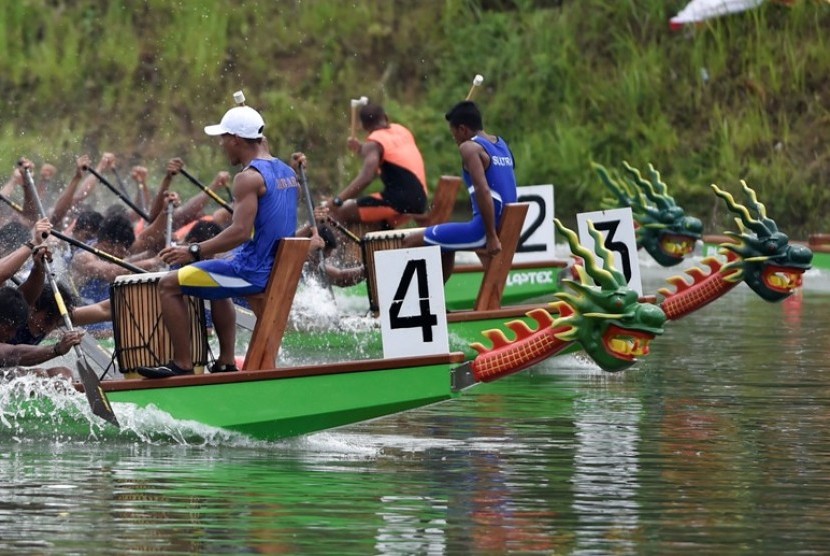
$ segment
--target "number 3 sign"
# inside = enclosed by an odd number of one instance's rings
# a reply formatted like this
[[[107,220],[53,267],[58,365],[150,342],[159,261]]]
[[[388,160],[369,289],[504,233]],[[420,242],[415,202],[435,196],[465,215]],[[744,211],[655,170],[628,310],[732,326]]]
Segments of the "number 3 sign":
[[[587,221],[592,222],[596,230],[603,234],[605,247],[614,253],[614,267],[623,273],[629,287],[637,291],[639,295],[643,295],[632,212],[630,208],[617,209],[577,214],[577,220],[580,243],[590,251],[594,253],[594,241],[588,231]],[[598,264],[604,266],[602,260],[597,260]]]
[[[375,268],[383,269],[378,278],[378,297],[384,358],[442,354],[448,353],[449,347],[440,248],[436,246],[379,251],[375,253]]]

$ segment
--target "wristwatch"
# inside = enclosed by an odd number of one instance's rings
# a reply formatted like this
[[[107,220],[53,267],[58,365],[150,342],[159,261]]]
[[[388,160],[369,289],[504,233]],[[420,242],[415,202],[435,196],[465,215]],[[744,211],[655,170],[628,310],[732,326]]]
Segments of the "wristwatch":
[[[189,245],[188,250],[190,254],[194,261],[201,261],[201,249],[199,243],[194,243]]]
[[[343,205],[343,201],[339,196],[335,196],[332,200],[332,204],[337,207],[341,207]]]

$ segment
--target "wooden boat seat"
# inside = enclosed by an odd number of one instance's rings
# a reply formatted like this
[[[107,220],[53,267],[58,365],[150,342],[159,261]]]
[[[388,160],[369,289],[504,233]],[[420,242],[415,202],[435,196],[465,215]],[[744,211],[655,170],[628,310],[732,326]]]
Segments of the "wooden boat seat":
[[[445,175],[440,177],[433,198],[432,204],[428,212],[421,215],[411,215],[413,219],[419,227],[426,227],[449,221],[460,189],[463,183],[462,178],[457,176],[447,176]]]
[[[299,281],[303,265],[307,257],[310,239],[306,238],[290,237],[280,241],[272,270],[265,291],[247,298],[256,317],[256,321],[242,369],[247,370],[272,369],[276,367],[276,359],[286,327],[290,310]]]
[[[511,268],[513,257],[517,248],[521,231],[528,209],[528,203],[513,203],[505,205],[501,221],[498,230],[499,239],[501,243],[501,252],[493,257],[481,256],[484,269],[484,275],[474,307],[474,311],[494,310],[500,307],[503,294],[508,274]]]

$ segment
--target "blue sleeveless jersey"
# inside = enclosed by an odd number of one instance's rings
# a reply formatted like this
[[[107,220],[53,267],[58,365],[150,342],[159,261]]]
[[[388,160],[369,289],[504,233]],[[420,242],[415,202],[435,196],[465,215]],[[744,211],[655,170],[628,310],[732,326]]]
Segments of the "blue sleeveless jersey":
[[[258,199],[257,213],[255,218],[252,238],[237,248],[231,261],[233,269],[241,277],[251,283],[262,287],[266,286],[273,265],[279,239],[294,236],[296,227],[299,183],[292,168],[277,158],[272,159],[254,159],[249,166],[262,174],[266,187],[266,193]]]
[[[484,173],[493,199],[497,223],[500,219],[503,205],[517,202],[517,186],[514,171],[514,159],[508,145],[500,136],[494,144],[484,137],[476,135],[471,140],[481,145],[490,157],[490,164]],[[475,196],[472,178],[466,169],[462,169],[464,182],[467,186],[471,201],[474,216],[478,216],[480,212]]]

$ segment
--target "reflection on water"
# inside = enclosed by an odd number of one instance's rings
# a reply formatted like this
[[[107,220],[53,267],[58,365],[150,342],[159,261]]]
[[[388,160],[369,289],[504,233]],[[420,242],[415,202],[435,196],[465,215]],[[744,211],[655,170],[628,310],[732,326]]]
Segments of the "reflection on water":
[[[827,363],[830,352],[830,295],[807,284],[804,294],[775,305],[763,302],[743,286],[688,319],[666,324],[666,334],[652,344],[652,355],[624,374],[605,375],[582,357],[563,357],[497,383],[479,386],[457,400],[355,426],[277,443],[259,442],[193,423],[178,422],[156,411],[117,406],[125,430],[118,432],[94,424],[83,398],[42,381],[0,385],[0,553],[31,554],[99,553],[438,554],[625,554],[824,553],[830,537],[830,392]],[[33,404],[28,393],[51,388],[47,403]]]

